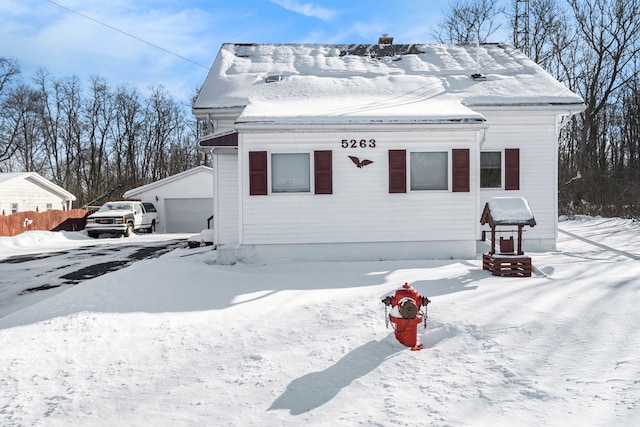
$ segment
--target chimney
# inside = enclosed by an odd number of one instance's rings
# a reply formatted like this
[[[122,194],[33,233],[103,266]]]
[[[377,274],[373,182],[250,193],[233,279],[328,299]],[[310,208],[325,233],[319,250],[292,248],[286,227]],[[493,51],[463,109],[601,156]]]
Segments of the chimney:
[[[379,39],[378,44],[381,45],[392,45],[393,43],[393,37],[389,37],[388,34],[383,34]]]

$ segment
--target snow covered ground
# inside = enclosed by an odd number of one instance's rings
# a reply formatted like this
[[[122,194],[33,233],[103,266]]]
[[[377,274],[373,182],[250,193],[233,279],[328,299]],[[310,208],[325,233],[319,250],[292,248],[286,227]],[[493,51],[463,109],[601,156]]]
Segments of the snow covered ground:
[[[496,278],[481,270],[481,260],[415,261],[337,263],[284,261],[263,265],[218,266],[212,263],[216,253],[209,247],[181,249],[81,283],[0,318],[0,426],[115,426],[191,426],[198,425],[251,426],[298,425],[429,426],[640,426],[640,223],[619,219],[583,218],[561,223],[558,253],[530,253],[536,271],[532,278]],[[424,349],[414,352],[399,344],[385,326],[382,299],[406,282],[431,299],[428,328],[418,330]],[[75,245],[88,239],[82,234],[47,234],[0,238],[0,257],[49,248]],[[38,239],[37,248],[25,241]]]

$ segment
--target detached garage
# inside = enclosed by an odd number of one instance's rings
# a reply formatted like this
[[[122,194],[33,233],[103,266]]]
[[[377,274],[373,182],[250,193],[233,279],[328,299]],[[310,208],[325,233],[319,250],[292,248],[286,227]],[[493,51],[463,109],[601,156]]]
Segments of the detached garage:
[[[134,199],[153,203],[158,211],[161,220],[155,231],[167,233],[198,233],[212,225],[213,205],[213,169],[205,166],[199,166],[150,184],[129,190],[122,195],[127,199]]]

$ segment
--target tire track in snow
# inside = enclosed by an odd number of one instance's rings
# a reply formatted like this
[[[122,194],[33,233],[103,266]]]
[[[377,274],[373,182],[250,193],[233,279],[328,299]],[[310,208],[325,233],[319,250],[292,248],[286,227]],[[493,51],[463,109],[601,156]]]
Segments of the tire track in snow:
[[[606,245],[594,241],[564,230],[559,229],[558,231],[568,236],[573,238],[584,242],[602,249],[608,251],[615,253],[618,255],[623,256],[629,258],[633,260],[640,260],[640,256],[632,254],[628,252],[616,249]]]

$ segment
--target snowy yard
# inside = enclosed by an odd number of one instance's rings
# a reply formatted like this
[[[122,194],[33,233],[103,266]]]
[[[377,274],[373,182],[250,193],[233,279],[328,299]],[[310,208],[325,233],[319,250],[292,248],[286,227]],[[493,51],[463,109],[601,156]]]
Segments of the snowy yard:
[[[620,219],[584,218],[560,223],[558,253],[530,253],[535,270],[532,278],[496,278],[481,270],[481,260],[358,262],[353,263],[295,262],[289,260],[263,265],[218,266],[212,263],[215,253],[210,248],[182,249],[79,284],[0,317],[0,426],[124,425],[129,426],[272,426],[276,425],[449,426],[621,426],[640,425],[640,223]],[[406,282],[431,299],[427,329],[418,332],[425,349],[414,352],[399,344],[385,326],[382,299]],[[47,241],[24,235],[0,239],[0,257],[36,250],[24,240],[38,240],[38,250],[47,249]],[[51,249],[78,244],[88,237],[51,234]]]

